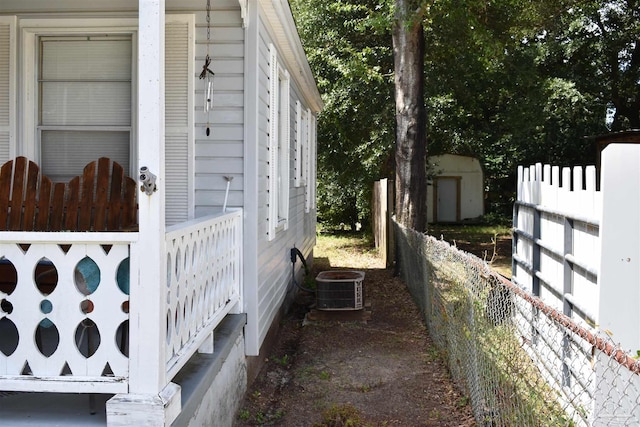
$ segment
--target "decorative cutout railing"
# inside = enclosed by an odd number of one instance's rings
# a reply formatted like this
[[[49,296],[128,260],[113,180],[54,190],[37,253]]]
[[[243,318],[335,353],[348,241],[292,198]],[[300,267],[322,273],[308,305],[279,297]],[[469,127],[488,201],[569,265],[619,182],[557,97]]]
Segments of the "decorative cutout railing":
[[[65,232],[1,232],[0,237],[0,391],[19,391],[97,393],[127,393],[129,389],[129,288],[137,285],[138,273],[134,264],[129,268],[130,253],[135,252],[139,233]],[[228,313],[242,311],[242,211],[237,211],[194,220],[171,227],[166,234],[167,278],[158,291],[164,293],[167,326],[166,345],[166,372],[169,381],[196,351],[213,352],[213,331]]]
[[[196,351],[213,352],[213,330],[228,313],[241,310],[242,266],[242,210],[229,213],[216,215],[177,225],[167,230],[166,237],[167,259],[167,284],[166,291],[167,311],[167,345],[166,349],[167,377],[172,378]]]
[[[0,239],[0,390],[111,393],[127,392],[128,388],[129,260],[130,244],[137,239],[137,233],[57,232],[5,232]]]

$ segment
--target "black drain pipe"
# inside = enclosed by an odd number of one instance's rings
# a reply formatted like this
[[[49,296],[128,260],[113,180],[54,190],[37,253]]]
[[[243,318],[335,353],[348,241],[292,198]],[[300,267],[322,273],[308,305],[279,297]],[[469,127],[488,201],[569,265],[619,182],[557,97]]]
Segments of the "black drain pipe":
[[[290,254],[292,265],[292,279],[295,285],[300,289],[307,292],[311,293],[315,293],[315,290],[310,289],[303,286],[296,281],[295,272],[295,268],[296,258],[298,258],[302,261],[305,273],[305,276],[309,274],[309,270],[304,256],[298,248],[294,247],[290,250]]]

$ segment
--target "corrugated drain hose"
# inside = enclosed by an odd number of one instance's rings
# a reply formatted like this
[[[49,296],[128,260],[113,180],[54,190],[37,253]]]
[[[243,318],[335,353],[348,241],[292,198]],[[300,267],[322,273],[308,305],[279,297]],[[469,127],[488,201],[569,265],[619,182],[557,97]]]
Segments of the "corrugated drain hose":
[[[297,256],[302,261],[305,273],[305,276],[309,274],[309,270],[305,259],[303,254],[295,247],[293,247],[290,252],[290,254],[292,265],[292,279],[295,285],[300,289],[307,292],[311,293],[315,293],[315,290],[310,289],[303,286],[296,281],[295,272],[295,265]]]

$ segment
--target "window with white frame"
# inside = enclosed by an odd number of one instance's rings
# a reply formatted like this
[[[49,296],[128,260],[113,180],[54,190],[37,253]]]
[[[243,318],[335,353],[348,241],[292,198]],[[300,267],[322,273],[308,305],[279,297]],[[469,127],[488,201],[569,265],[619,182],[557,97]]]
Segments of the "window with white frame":
[[[38,61],[37,65],[38,91],[38,107],[37,129],[39,157],[43,173],[55,181],[66,181],[72,177],[82,173],[82,168],[88,163],[102,156],[109,157],[122,165],[127,172],[130,166],[133,115],[132,110],[133,100],[133,44],[131,35],[88,34],[67,36],[41,36],[38,40]]]
[[[298,100],[296,107],[297,118],[296,135],[295,181],[297,187],[303,186],[307,186],[309,181],[309,168],[310,128],[310,116],[311,114],[309,109],[304,109]]]
[[[317,132],[316,134],[317,126],[316,118],[309,109],[308,119],[308,138],[309,142],[306,161],[307,167],[306,172],[307,176],[306,197],[305,208],[306,212],[316,208],[316,194],[317,158]]]
[[[269,118],[270,122],[269,133],[269,172],[268,176],[269,224],[268,234],[270,239],[274,239],[277,232],[288,227],[289,190],[289,157],[290,119],[289,115],[290,107],[289,91],[290,81],[289,73],[280,64],[275,46],[270,44],[270,93]]]
[[[296,103],[296,132],[295,183],[297,187],[303,186],[305,197],[305,212],[308,213],[315,205],[314,201],[315,193],[315,179],[314,164],[315,156],[312,152],[315,146],[314,136],[315,126],[314,118],[310,109],[304,109],[299,101]]]
[[[295,146],[294,173],[294,184],[297,188],[303,185],[302,178],[302,153],[303,149],[302,134],[302,107],[299,99],[296,103],[296,120]]]

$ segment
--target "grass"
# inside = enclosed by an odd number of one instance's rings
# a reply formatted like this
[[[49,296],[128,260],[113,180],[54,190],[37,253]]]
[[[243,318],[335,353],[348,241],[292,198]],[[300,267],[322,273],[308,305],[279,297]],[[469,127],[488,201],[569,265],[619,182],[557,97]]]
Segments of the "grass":
[[[497,272],[509,278],[511,277],[511,266],[512,262],[511,255],[511,242],[512,230],[509,226],[499,225],[452,224],[429,224],[428,233],[436,238],[444,240],[464,251],[471,253],[484,260]]]
[[[494,270],[506,277],[511,278],[511,228],[504,225],[453,224],[430,224],[428,233],[439,239],[447,241],[460,249],[475,255],[489,263]],[[384,268],[382,261],[378,256],[378,252],[375,248],[372,236],[364,232],[328,231],[324,230],[319,226],[317,236],[316,246],[314,252],[316,264],[320,270],[343,267],[353,269]]]
[[[443,314],[447,324],[447,350],[460,365],[451,366],[455,376],[479,390],[489,391],[480,394],[487,425],[533,425],[574,426],[573,421],[567,416],[557,398],[557,393],[544,379],[538,367],[523,347],[522,338],[514,322],[519,320],[508,311],[508,316],[498,322],[492,316],[491,297],[492,284],[473,282],[461,271],[458,277],[455,269],[440,263],[436,275],[446,283],[439,288],[444,304]],[[514,297],[504,293],[503,298],[510,301]]]
[[[361,232],[357,233],[345,232],[317,232],[316,246],[314,250],[314,265],[320,270],[331,268],[343,268],[355,269],[384,268],[383,262],[374,246],[373,240],[371,236]]]

